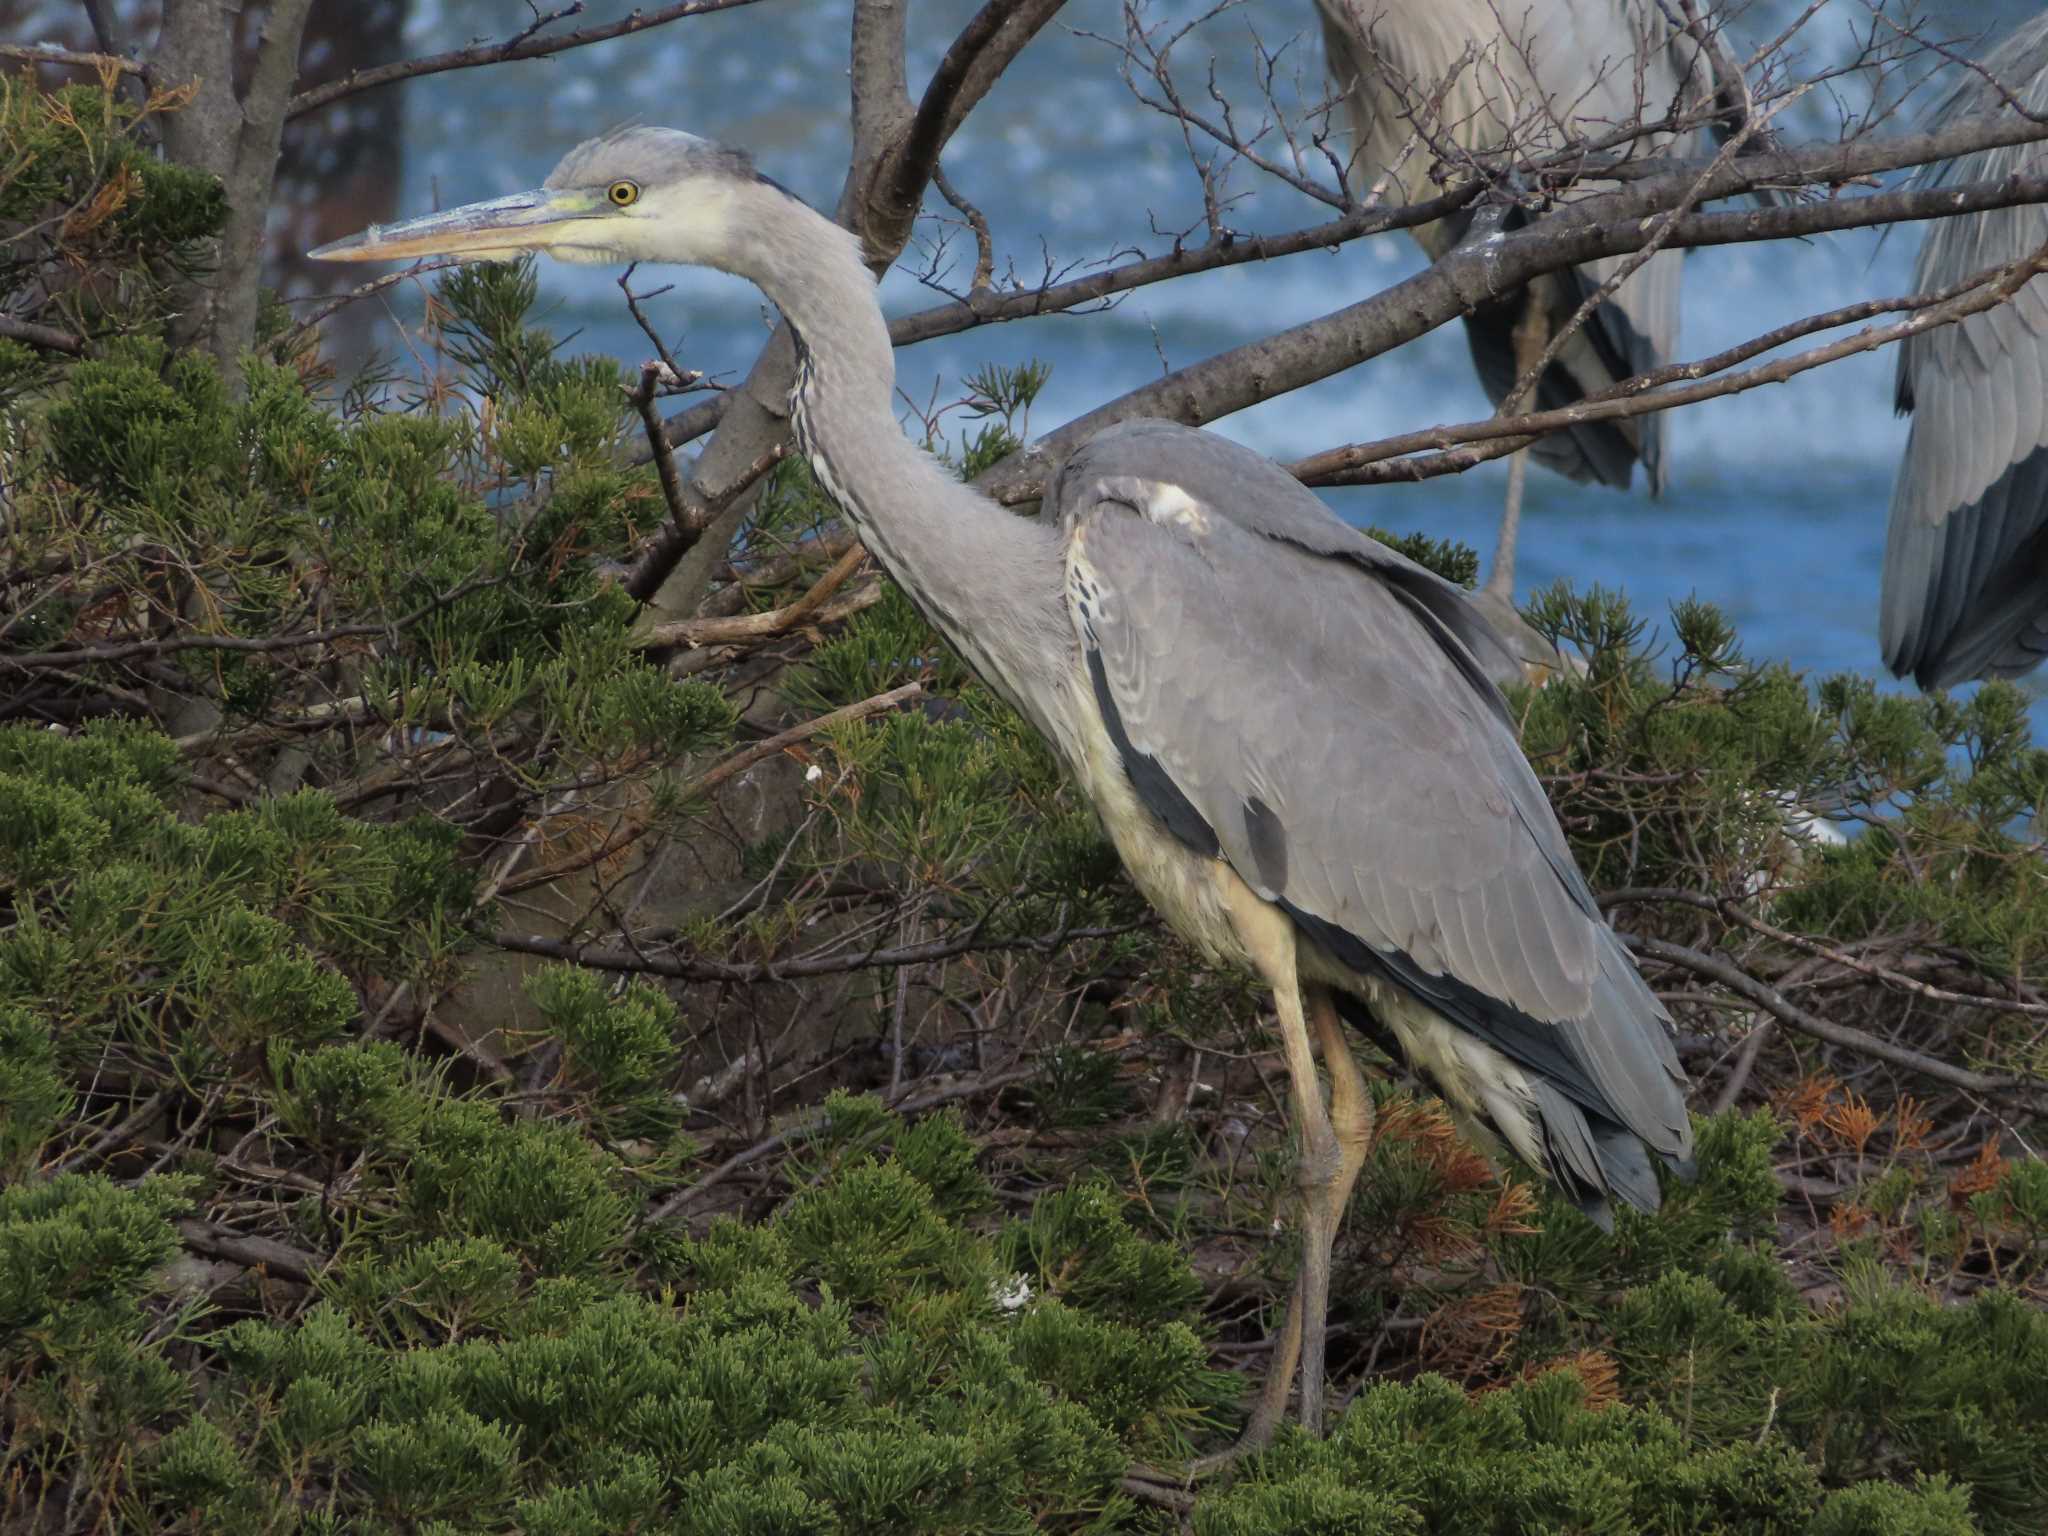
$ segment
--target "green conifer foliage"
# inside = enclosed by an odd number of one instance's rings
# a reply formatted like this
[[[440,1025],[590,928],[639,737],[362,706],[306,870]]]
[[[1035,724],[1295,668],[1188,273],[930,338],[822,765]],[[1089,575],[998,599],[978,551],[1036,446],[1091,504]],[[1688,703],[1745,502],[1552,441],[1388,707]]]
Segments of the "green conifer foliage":
[[[1417,1083],[1375,1077],[1376,1133],[1337,1250],[1329,1440],[1282,1439],[1182,1510],[1146,1500],[1126,1475],[1226,1444],[1264,1367],[1296,1273],[1296,1167],[1264,997],[1162,931],[1049,752],[888,582],[847,562],[852,540],[804,464],[785,458],[680,626],[651,623],[620,578],[669,516],[627,369],[570,351],[534,322],[531,266],[469,267],[439,279],[411,371],[328,378],[317,338],[275,304],[239,394],[172,340],[165,286],[223,217],[219,188],[163,161],[112,88],[47,93],[0,81],[0,303],[81,340],[78,355],[0,341],[7,478],[0,593],[0,1531],[755,1536],[784,1532],[1667,1532],[2018,1536],[2048,1528],[2048,1179],[2041,806],[2048,770],[2015,690],[1916,699],[1748,663],[1712,608],[1639,617],[1618,593],[1556,591],[1533,616],[1583,667],[1509,701],[1584,869],[1672,1013],[1695,1090],[1699,1173],[1606,1233],[1476,1144]],[[973,476],[1022,443],[1045,371],[986,368],[924,430],[946,462]],[[1456,583],[1474,578],[1470,549],[1388,538]]]

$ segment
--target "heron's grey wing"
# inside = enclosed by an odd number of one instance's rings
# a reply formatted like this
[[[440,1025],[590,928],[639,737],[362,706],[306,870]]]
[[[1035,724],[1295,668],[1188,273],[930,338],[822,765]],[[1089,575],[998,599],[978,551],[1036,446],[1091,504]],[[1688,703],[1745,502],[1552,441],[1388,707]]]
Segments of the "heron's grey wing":
[[[1213,433],[1154,418],[1135,418],[1102,430],[1064,464],[1048,493],[1047,506],[1061,516],[1108,496],[1141,505],[1157,495],[1167,515],[1183,503],[1277,541],[1350,563],[1379,577],[1431,622],[1449,632],[1469,658],[1475,688],[1504,723],[1510,718],[1492,677],[1518,674],[1519,656],[1456,585],[1338,519],[1320,499],[1267,457]]]
[[[2048,279],[2035,278],[2010,303],[1909,339],[1900,349],[1897,402],[1913,419],[1890,510],[1879,624],[1885,661],[1895,675],[1912,675],[1924,688],[1949,686],[1975,677],[2019,675],[2048,657],[2048,338]],[[2048,209],[2021,206],[1931,223],[1916,265],[1916,287],[1923,292],[1943,288],[1988,267],[2023,259],[2048,241]],[[1985,60],[1985,69],[2017,92],[2031,111],[2048,109],[2048,13],[2021,28]],[[1922,185],[1938,186],[2001,179],[2041,165],[2039,146],[2013,146],[1959,157],[1924,174]],[[1982,76],[1971,74],[1932,115],[1931,128],[2000,105]]]
[[[1654,1204],[1656,1187],[1634,1138],[1675,1161],[1690,1151],[1679,1071],[1662,1012],[1597,909],[1507,721],[1453,630],[1378,568],[1342,552],[1343,526],[1308,499],[1328,527],[1321,537],[1299,537],[1309,509],[1226,513],[1192,492],[1179,450],[1139,477],[1126,441],[1111,476],[1095,475],[1091,444],[1063,469],[1055,493],[1090,594],[1077,622],[1097,700],[1140,793],[1191,846],[1219,853],[1257,892],[1281,905],[1336,962],[1411,996],[1526,1069],[1555,1093],[1556,1136],[1607,1150],[1585,1182]],[[1262,458],[1221,443],[1247,460],[1239,482],[1259,494]]]

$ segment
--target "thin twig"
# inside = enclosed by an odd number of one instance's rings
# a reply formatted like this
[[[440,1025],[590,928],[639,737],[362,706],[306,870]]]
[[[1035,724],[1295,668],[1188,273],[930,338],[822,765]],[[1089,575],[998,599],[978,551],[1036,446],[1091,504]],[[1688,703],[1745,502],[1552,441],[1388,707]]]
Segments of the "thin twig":
[[[384,274],[325,301],[315,310],[297,321],[278,345],[288,352],[298,339],[313,330],[347,306],[401,283],[462,265],[462,257],[443,257],[418,262],[401,271]]]
[[[634,640],[641,649],[664,649],[738,643],[772,637],[824,620],[823,612],[828,602],[867,558],[865,549],[857,545],[846,552],[808,591],[786,606],[761,613],[723,617],[688,619],[656,626]],[[847,603],[836,605],[835,618],[868,607],[879,598],[882,588],[878,581],[851,595]]]
[[[0,654],[0,666],[23,672],[161,656],[192,649],[247,653],[263,653],[328,644],[338,640],[392,634],[423,620],[468,595],[502,584],[504,577],[488,577],[465,582],[404,615],[384,622],[343,625],[317,631],[268,637],[250,637],[204,634],[179,634],[151,640],[78,647],[67,650]]]
[[[1968,1091],[1999,1097],[2038,1095],[2048,1083],[2022,1078],[1998,1076],[1968,1070],[1854,1028],[1829,1021],[1798,1006],[1775,988],[1754,977],[1730,961],[1671,941],[1623,932],[1622,940],[1642,956],[1677,966],[1717,982],[1770,1013],[1783,1024],[1831,1044],[1875,1058]]]
[[[751,4],[755,0],[688,0],[652,11],[635,10],[619,20],[551,37],[536,36],[533,26],[504,43],[476,45],[350,73],[342,78],[297,94],[290,102],[286,117],[295,118],[362,91],[431,74],[524,59],[540,58],[666,25],[674,21]],[[551,20],[575,13],[576,6],[547,19]]]
[[[821,1109],[805,1114],[794,1124],[729,1157],[694,1184],[670,1197],[646,1216],[647,1225],[660,1224],[703,1197],[733,1173],[786,1147],[791,1141],[809,1135],[824,1124],[827,1112]],[[911,1116],[956,1100],[999,1091],[1037,1076],[1040,1068],[1033,1066],[965,1081],[903,1099],[884,1098],[884,1106],[901,1115]]]
[[[1042,935],[988,936],[978,932],[979,924],[956,936],[910,945],[760,963],[731,962],[594,947],[544,936],[503,933],[489,936],[489,941],[504,949],[621,973],[657,975],[683,981],[752,984],[842,974],[849,971],[924,964],[972,953],[1018,951],[1049,954],[1068,944],[1122,936],[1134,930],[1136,924],[1066,927]]]
[[[703,797],[733,777],[801,741],[829,729],[866,718],[923,697],[923,684],[914,682],[799,724],[734,754],[687,782],[678,793],[682,801]],[[514,879],[499,877],[489,888],[491,895],[515,893],[550,883],[609,859],[646,833],[649,823],[628,816],[600,845]],[[540,826],[559,809],[538,816],[518,852],[537,836]]]
[[[49,1170],[53,1175],[73,1171],[97,1160],[136,1135],[162,1108],[168,1096],[169,1089],[159,1089],[142,1102],[132,1113],[105,1130],[88,1145],[63,1158]]]
[[[0,43],[0,57],[30,63],[79,68],[101,73],[142,76],[146,71],[141,62],[110,53],[82,52],[47,44]]]
[[[1630,904],[1677,904],[1715,913],[1769,939],[1927,1000],[2048,1018],[2048,1004],[1960,992],[1926,983],[1842,950],[1772,924],[1748,912],[1729,899],[1676,888],[1625,888],[1603,893],[1599,899],[1603,907]]]
[[[1984,271],[1938,294],[1866,302],[1798,321],[1710,358],[1656,369],[1591,393],[1571,406],[1513,416],[1499,416],[1326,450],[1287,466],[1305,484],[1322,486],[1403,483],[1461,472],[1478,463],[1507,455],[1545,435],[1590,421],[1632,418],[1781,383],[1805,372],[1960,321],[2003,304],[2048,268],[2048,245],[2018,262]],[[1736,373],[1725,372],[1736,360],[1761,354],[1797,337],[1835,328],[1863,317],[1911,310],[1908,318]],[[1486,447],[1450,451],[1453,444],[1482,444]],[[1685,388],[1669,387],[1687,380],[1701,381]],[[1430,448],[1447,451],[1409,458]]]
[[[772,444],[716,498],[707,498],[676,477],[668,438],[657,420],[650,431],[657,464],[668,463],[662,478],[664,497],[669,499],[670,519],[650,541],[623,583],[623,589],[641,603],[652,599],[687,552],[698,543],[706,529],[748,489],[779,462],[789,448],[784,440]]]
[[[968,223],[976,244],[976,263],[969,291],[984,291],[993,287],[994,253],[990,228],[984,215],[952,185],[941,164],[934,164],[932,174],[933,183],[943,197]]]

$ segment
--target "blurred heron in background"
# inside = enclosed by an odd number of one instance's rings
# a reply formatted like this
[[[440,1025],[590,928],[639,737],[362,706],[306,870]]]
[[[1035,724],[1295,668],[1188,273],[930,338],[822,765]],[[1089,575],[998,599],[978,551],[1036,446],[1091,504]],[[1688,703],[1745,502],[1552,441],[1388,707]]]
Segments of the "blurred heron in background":
[[[2034,277],[2009,302],[1907,339],[1899,349],[1895,400],[1913,418],[1890,509],[1880,612],[1882,653],[1889,670],[1930,690],[1977,678],[2018,676],[2048,657],[2048,277]],[[1923,293],[1946,289],[1990,267],[2024,260],[2048,242],[2048,207],[2033,205],[1997,209],[1929,223],[1916,265],[1915,289]],[[2016,106],[2030,115],[2048,114],[2048,11],[2017,28],[1941,99],[1924,125],[1930,131]],[[2030,144],[1982,150],[1922,168],[1913,184],[1936,187],[2000,180],[2041,168],[2041,146]]]
[[[1391,205],[1422,202],[1446,189],[1432,177],[1462,180],[1471,161],[1486,155],[1523,160],[1579,142],[1623,138],[1607,152],[1698,155],[1709,141],[1702,130],[1630,132],[1647,124],[1695,119],[1720,86],[1703,51],[1656,0],[1318,0],[1329,72],[1351,122],[1350,189],[1354,198],[1377,186]],[[1467,315],[1466,331],[1479,380],[1494,404],[1508,411],[1557,409],[1673,360],[1678,337],[1681,250],[1653,254],[1595,306],[1521,397],[1514,393],[1589,299],[1622,270],[1630,258],[1606,258],[1548,275]],[[1667,482],[1663,416],[1656,414],[1582,423],[1541,438],[1511,459],[1509,487],[1493,564],[1476,600],[1523,662],[1539,669],[1558,664],[1555,651],[1521,619],[1514,605],[1514,570],[1527,457],[1569,478],[1626,490],[1639,463],[1653,497]],[[1410,231],[1431,259],[1441,258],[1467,234],[1473,217],[1467,212]]]

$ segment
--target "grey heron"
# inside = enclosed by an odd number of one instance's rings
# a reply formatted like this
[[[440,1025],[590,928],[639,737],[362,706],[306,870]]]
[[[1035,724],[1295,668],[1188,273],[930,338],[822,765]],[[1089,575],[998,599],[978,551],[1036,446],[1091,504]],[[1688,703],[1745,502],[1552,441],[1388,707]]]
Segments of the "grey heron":
[[[1709,71],[1688,37],[1670,25],[1657,0],[1318,0],[1329,72],[1350,118],[1353,191],[1384,178],[1391,203],[1418,203],[1441,191],[1432,174],[1463,171],[1456,158],[1513,150],[1524,157],[1678,114],[1710,94]],[[1677,340],[1682,251],[1659,251],[1642,264],[1572,333],[1535,383],[1527,408],[1551,410],[1671,361]],[[1497,628],[1531,659],[1555,660],[1547,643],[1521,622],[1513,603],[1516,552],[1526,457],[1574,480],[1627,490],[1639,463],[1654,497],[1666,484],[1663,414],[1582,424],[1545,437],[1513,458],[1496,554],[1478,600]],[[1465,329],[1479,380],[1496,406],[1522,407],[1510,397],[1586,300],[1622,268],[1626,258],[1609,258],[1553,274],[1468,314]],[[1416,227],[1412,235],[1432,259],[1440,258],[1465,235],[1468,219],[1453,218]],[[1645,134],[1641,146],[1654,154],[1674,147],[1671,134]]]
[[[1880,610],[1881,645],[1887,667],[1927,688],[1947,687],[1973,678],[2023,675],[2048,656],[2048,278],[2035,277],[2010,302],[1902,343],[1896,373],[1896,406],[1913,418],[1891,501]],[[1948,287],[1989,266],[2023,259],[2048,240],[2048,209],[2036,204],[1978,213],[1930,223],[1917,259],[1914,287],[1922,293]],[[1929,129],[2009,108],[2003,89],[2028,113],[2048,112],[2048,13],[2023,23],[1982,60],[1982,73],[1966,72],[1930,114]],[[1974,152],[1924,168],[1915,181],[1929,188],[2001,179],[2039,168],[2040,146],[2020,145]]]
[[[1042,732],[1089,798],[1137,885],[1177,930],[1214,958],[1248,967],[1272,988],[1301,1148],[1303,1261],[1277,1358],[1246,1439],[1257,1444],[1281,1418],[1299,1357],[1303,1424],[1320,1426],[1329,1270],[1335,1230],[1372,1136],[1371,1099],[1340,1020],[1349,1018],[1433,1080],[1447,1100],[1598,1216],[1614,1198],[1648,1210],[1659,1203],[1655,1161],[1685,1165],[1692,1137],[1667,1017],[1600,913],[1479,660],[1499,644],[1457,588],[1349,527],[1270,460],[1216,436],[1165,422],[1134,421],[1103,432],[1065,461],[1034,520],[1014,515],[954,479],[903,436],[892,413],[893,351],[858,239],[758,173],[744,154],[674,130],[639,126],[582,144],[538,189],[368,231],[312,253],[336,261],[451,254],[488,260],[538,250],[573,261],[698,263],[750,278],[779,309],[799,341],[790,412],[798,445],[868,547],[980,676]],[[1332,1081],[1327,1104],[1317,1080],[1316,1046]]]

